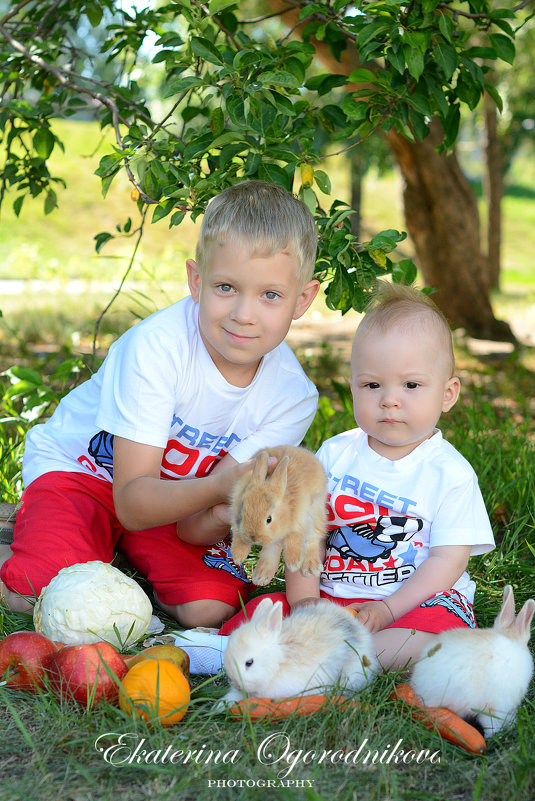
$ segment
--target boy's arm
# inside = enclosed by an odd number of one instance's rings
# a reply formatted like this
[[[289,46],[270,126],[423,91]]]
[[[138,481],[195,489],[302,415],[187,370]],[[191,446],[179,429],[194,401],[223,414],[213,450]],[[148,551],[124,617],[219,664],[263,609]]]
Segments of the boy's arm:
[[[401,587],[384,600],[350,605],[359,610],[358,618],[372,633],[381,630],[438,592],[451,589],[466,569],[471,551],[471,545],[457,545],[455,546],[439,546],[430,548],[429,555],[418,567],[412,575],[404,581]]]
[[[113,494],[117,518],[126,529],[134,531],[172,523],[220,504],[226,504],[233,483],[251,467],[250,463],[237,464],[233,459],[218,470],[213,470],[207,477],[181,480],[160,480],[160,471],[163,449],[134,442],[115,435],[114,442],[114,465]]]
[[[230,506],[227,498],[222,502],[216,503],[196,513],[180,519],[177,523],[177,534],[183,541],[198,545],[208,545],[213,544],[224,538],[229,534],[231,521]],[[210,473],[211,476],[216,475],[222,471],[240,464],[230,455],[226,454],[214,467]],[[247,462],[248,468],[250,470],[250,462]]]

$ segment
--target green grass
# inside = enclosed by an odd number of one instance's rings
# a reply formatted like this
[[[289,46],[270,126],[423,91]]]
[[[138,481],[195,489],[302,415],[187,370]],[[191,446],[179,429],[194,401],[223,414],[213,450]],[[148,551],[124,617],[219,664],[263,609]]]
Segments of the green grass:
[[[34,696],[0,688],[0,760],[10,777],[9,788],[0,784],[0,801],[66,801],[88,799],[139,801],[146,798],[190,800],[275,798],[314,801],[336,797],[346,801],[375,801],[396,800],[530,801],[535,793],[535,701],[533,686],[521,708],[517,727],[489,741],[486,756],[474,757],[435,736],[413,721],[389,698],[392,688],[405,674],[385,674],[361,694],[362,708],[343,714],[333,709],[318,716],[266,723],[234,720],[213,712],[214,701],[225,692],[225,678],[193,679],[193,703],[184,721],[168,729],[131,719],[114,706],[104,705],[89,713],[66,702],[59,704],[46,693]],[[478,583],[475,608],[480,625],[490,625],[499,607],[504,584],[513,583],[518,606],[530,595],[535,585],[535,519],[532,500],[535,495],[533,425],[526,402],[518,397],[513,408],[504,409],[492,402],[491,372],[485,367],[484,380],[471,384],[458,407],[443,418],[441,425],[448,438],[471,461],[478,474],[499,547],[493,553],[473,559],[469,570]],[[310,445],[353,424],[347,392],[339,386],[339,391],[323,395],[321,410],[307,438]],[[386,761],[400,738],[403,749],[437,754],[441,762],[434,764],[423,756],[421,763]],[[32,626],[31,617],[4,611],[0,621],[0,634]],[[361,757],[354,763],[319,761],[324,750],[351,752],[362,746]],[[202,750],[197,762],[176,754],[174,764],[161,758],[168,748],[170,752]],[[114,751],[115,766],[106,761],[122,734],[125,747]],[[208,751],[220,752],[220,761],[204,759]],[[222,763],[223,755],[236,751],[234,763]],[[300,783],[274,787],[282,779]],[[271,735],[271,749],[259,747]],[[269,749],[277,763],[267,765]],[[367,762],[361,761],[369,749],[372,753]],[[137,745],[139,758],[132,756]]]

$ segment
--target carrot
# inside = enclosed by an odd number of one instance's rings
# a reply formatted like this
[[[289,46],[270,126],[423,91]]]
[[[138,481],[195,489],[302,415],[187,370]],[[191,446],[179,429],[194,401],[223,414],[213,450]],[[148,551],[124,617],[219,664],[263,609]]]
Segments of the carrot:
[[[330,706],[335,706],[342,709],[352,709],[361,707],[359,702],[354,699],[342,696],[333,698],[323,695],[308,695],[294,698],[275,700],[267,698],[252,697],[238,701],[231,707],[231,714],[236,720],[246,716],[253,720],[259,720],[264,718],[275,719],[281,719],[293,714],[306,715],[311,715],[323,710]]]
[[[420,721],[427,729],[437,731],[442,738],[475,754],[483,754],[486,749],[486,742],[480,732],[452,711],[444,707],[427,707],[416,694],[409,683],[403,683],[396,686],[391,697],[402,701],[411,707],[413,719]]]

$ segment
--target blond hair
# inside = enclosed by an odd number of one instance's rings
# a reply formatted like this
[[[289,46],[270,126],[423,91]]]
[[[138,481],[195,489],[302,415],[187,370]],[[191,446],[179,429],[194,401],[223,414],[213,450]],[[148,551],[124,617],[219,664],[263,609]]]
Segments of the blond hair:
[[[196,260],[201,277],[209,268],[212,244],[238,239],[250,245],[252,256],[270,256],[283,251],[295,257],[298,263],[297,275],[300,288],[310,281],[314,273],[317,245],[317,233],[312,215],[306,206],[289,192],[282,188],[263,181],[255,180],[237,184],[223,191],[210,201],[205,212],[196,249]]]
[[[415,323],[419,323],[422,327],[435,333],[439,339],[449,363],[450,377],[454,375],[455,363],[451,330],[447,319],[430,297],[422,292],[414,286],[410,286],[388,282],[384,280],[376,280],[364,317],[358,327],[357,335],[367,334],[375,327],[384,332],[395,326],[407,329],[413,327]]]

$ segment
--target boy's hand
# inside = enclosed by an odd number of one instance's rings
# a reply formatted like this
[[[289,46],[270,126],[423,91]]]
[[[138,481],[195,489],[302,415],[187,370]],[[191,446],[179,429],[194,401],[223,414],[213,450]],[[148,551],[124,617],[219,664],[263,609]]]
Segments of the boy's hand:
[[[393,616],[388,606],[382,601],[372,601],[358,604],[350,604],[349,607],[355,609],[358,613],[357,618],[370,632],[374,633],[380,631],[393,622]]]

